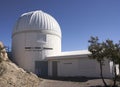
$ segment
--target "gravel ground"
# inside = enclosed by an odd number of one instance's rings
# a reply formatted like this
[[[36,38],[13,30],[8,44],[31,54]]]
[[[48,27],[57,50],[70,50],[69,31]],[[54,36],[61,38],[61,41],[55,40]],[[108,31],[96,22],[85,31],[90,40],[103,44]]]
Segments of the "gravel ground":
[[[103,86],[103,83],[101,79],[93,79],[82,82],[80,81],[81,82],[67,81],[53,80],[44,79],[41,83],[39,87],[98,87]],[[109,84],[111,84],[111,80],[107,79],[106,78],[106,82]]]

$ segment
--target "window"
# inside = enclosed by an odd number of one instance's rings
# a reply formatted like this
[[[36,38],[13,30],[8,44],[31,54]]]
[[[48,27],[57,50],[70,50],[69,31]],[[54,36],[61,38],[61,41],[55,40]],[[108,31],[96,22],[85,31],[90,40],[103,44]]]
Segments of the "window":
[[[33,47],[36,49],[41,49],[41,47]]]
[[[37,40],[41,42],[46,42],[46,35],[38,33],[37,36]]]
[[[28,50],[32,48],[33,47],[25,47],[25,49],[29,49]]]
[[[73,64],[71,63],[63,63],[66,64]]]

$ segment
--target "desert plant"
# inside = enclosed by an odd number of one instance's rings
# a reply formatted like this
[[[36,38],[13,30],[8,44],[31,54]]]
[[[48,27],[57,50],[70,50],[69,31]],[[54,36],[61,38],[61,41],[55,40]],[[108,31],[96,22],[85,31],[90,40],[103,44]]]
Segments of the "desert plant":
[[[120,66],[120,41],[119,43],[115,43],[111,40],[107,39],[105,42],[101,42],[100,44],[98,37],[91,37],[91,38],[88,42],[90,43],[90,47],[89,45],[88,49],[91,53],[91,55],[89,57],[94,59],[98,61],[100,65],[100,74],[102,79],[105,86],[106,87],[107,87],[107,85],[103,77],[102,71],[102,67],[104,63],[104,60],[107,59],[108,59],[108,60],[113,62],[113,69],[114,73],[113,82],[113,86],[111,87],[116,87],[116,82],[118,77],[116,69],[116,64],[119,64]],[[119,69],[120,71],[120,67],[119,65]]]
[[[113,41],[108,39],[109,40],[106,40],[105,44],[104,42],[105,51],[104,51],[106,54],[106,58],[113,62],[113,68],[114,74],[113,83],[114,81],[113,87],[117,86],[116,85],[116,83],[118,76],[116,70],[116,64],[120,64],[120,43],[113,43]]]
[[[101,42],[100,44],[99,41],[98,37],[90,37],[92,38],[88,41],[90,44],[88,48],[88,49],[92,54],[88,56],[91,58],[97,60],[100,66],[100,75],[103,82],[105,86],[106,87],[108,87],[104,79],[103,74],[103,69],[104,61],[105,57],[104,48]]]

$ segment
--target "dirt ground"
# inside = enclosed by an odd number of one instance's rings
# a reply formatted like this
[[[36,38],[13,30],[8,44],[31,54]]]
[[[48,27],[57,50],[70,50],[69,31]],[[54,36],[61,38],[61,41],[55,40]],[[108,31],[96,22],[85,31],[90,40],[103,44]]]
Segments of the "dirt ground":
[[[64,78],[60,79],[43,79],[43,80],[40,85],[39,87],[100,87],[104,86],[104,85],[101,79],[96,79],[90,78],[92,79],[80,78],[82,79],[78,78],[80,79],[76,78],[78,79],[74,78],[71,79],[69,78],[62,79]],[[109,83],[109,85],[112,84],[112,81],[108,79],[105,79],[108,85]]]

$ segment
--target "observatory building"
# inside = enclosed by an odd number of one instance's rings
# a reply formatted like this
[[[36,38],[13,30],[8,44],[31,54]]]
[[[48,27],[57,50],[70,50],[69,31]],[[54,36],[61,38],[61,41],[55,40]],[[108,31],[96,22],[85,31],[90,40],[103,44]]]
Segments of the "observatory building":
[[[30,72],[36,73],[39,76],[68,76],[66,77],[77,76],[95,77],[99,77],[100,76],[99,71],[99,64],[94,60],[92,60],[88,58],[88,54],[90,54],[91,53],[86,50],[76,51],[65,52],[61,52],[61,42],[62,36],[60,27],[57,21],[50,15],[40,10],[36,11],[34,11],[22,14],[18,19],[12,33],[12,52],[15,63],[19,66]],[[113,74],[110,73],[110,66],[108,61],[106,61],[104,68],[103,66],[104,76],[109,77]]]

